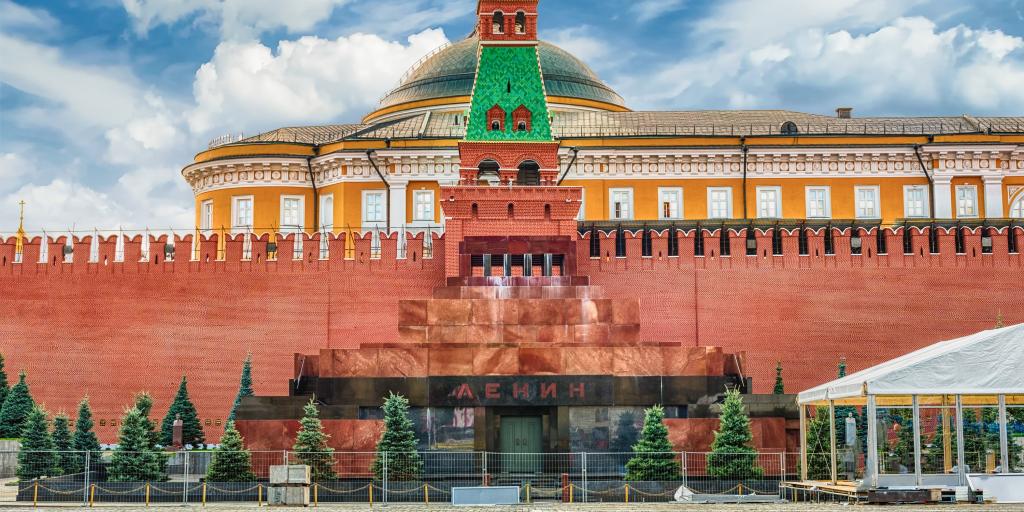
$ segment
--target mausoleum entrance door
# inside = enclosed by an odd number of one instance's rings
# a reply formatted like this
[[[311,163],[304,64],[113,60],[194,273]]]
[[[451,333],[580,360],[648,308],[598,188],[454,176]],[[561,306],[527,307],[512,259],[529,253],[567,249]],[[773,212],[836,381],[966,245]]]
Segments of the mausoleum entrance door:
[[[541,471],[542,463],[541,457],[535,454],[543,453],[543,422],[541,416],[502,416],[500,427],[500,449],[503,454],[503,471],[511,473],[535,473]],[[508,454],[534,454],[532,455],[510,455]]]

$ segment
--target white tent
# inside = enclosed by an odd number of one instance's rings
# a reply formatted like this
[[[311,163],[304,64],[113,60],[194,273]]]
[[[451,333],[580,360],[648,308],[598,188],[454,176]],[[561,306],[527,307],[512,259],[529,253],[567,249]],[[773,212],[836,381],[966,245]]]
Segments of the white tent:
[[[862,487],[902,485],[918,486],[966,484],[969,465],[965,463],[962,411],[966,407],[998,407],[999,442],[997,475],[990,475],[985,478],[1018,478],[1024,475],[1010,475],[1008,452],[1007,405],[1016,406],[1024,405],[1024,324],[984,331],[961,338],[938,343],[876,366],[801,392],[798,396],[801,416],[801,439],[806,440],[806,406],[828,407],[831,436],[831,482],[837,483],[837,449],[835,435],[835,409],[837,405],[865,405],[867,428],[867,450]],[[896,407],[912,413],[914,448],[911,474],[879,474],[879,441],[885,442],[885,430],[879,430],[878,407]],[[945,423],[955,416],[955,427],[945,426],[946,472],[922,474],[921,411],[927,407],[934,414],[937,406],[942,408]],[[807,442],[801,442],[802,479],[807,480]],[[950,442],[956,442],[955,452],[948,447]],[[955,461],[949,461],[949,453],[955,453]]]
[[[938,343],[868,369],[844,377],[800,393],[797,400],[802,404],[872,395],[930,395],[949,394],[972,395],[980,394],[989,395],[1024,393],[1024,323],[1013,326],[980,332],[965,337]]]

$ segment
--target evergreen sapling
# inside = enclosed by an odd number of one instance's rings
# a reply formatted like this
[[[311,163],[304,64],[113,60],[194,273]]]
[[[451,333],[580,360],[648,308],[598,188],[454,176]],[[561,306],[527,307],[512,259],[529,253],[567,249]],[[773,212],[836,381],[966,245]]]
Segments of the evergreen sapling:
[[[84,467],[86,454],[89,454],[90,466],[95,462],[99,462],[100,452],[100,444],[96,435],[93,430],[94,424],[88,397],[86,396],[80,401],[75,424],[75,430],[72,437],[72,448],[74,451],[74,460],[77,467]]]
[[[152,482],[163,481],[167,479],[165,469],[166,460],[162,454],[152,450],[150,433],[147,429],[145,418],[137,408],[133,407],[126,411],[119,433],[118,446],[114,452],[108,470],[109,480],[113,482]]]
[[[151,395],[146,392],[139,392],[135,398],[135,408],[138,409],[143,418],[144,426],[149,433],[150,443],[150,447],[153,449],[160,445],[161,433],[156,430],[156,424],[152,421],[150,417],[153,405],[153,400]]]
[[[48,418],[46,412],[40,407],[34,406],[26,418],[21,436],[21,446],[18,456],[17,476],[23,481],[49,476],[57,476],[55,462],[53,441],[50,435]]]
[[[2,354],[0,354],[0,407],[1,409],[5,399],[9,391],[9,385],[7,375],[5,369],[5,363],[4,358]]]
[[[235,422],[237,410],[243,398],[246,397],[254,396],[254,392],[252,387],[251,364],[252,355],[249,353],[244,361],[240,381],[239,390],[231,409],[228,419],[229,422]]]
[[[780,395],[785,393],[783,380],[782,373],[782,368],[781,361],[777,361],[776,376],[774,385],[773,390],[773,394]]]
[[[187,378],[183,376],[173,401],[162,423],[160,441],[163,446],[171,446],[173,442],[173,425],[175,420],[179,418],[182,420],[182,445],[196,448],[201,447],[205,442],[205,435],[195,407],[189,397],[187,386]]]
[[[314,481],[320,481],[333,480],[337,478],[333,469],[334,457],[334,450],[327,445],[328,435],[324,433],[318,410],[314,402],[310,400],[304,408],[304,415],[300,422],[300,427],[293,450],[298,460],[303,464],[310,466],[311,476]]]
[[[64,414],[58,414],[53,421],[53,431],[52,436],[55,453],[55,463],[59,475],[70,475],[83,472],[84,468],[78,463],[78,459],[73,452],[72,438],[70,428],[70,419]]]
[[[625,480],[630,481],[671,481],[679,479],[681,468],[668,437],[668,430],[664,423],[664,409],[659,404],[645,410],[644,424],[638,441],[633,447],[634,455],[626,464],[626,471]]]
[[[721,409],[719,430],[715,433],[707,463],[707,470],[710,475],[721,478],[761,477],[763,470],[758,464],[756,451],[752,446],[753,439],[750,420],[743,404],[739,389],[727,390]]]
[[[252,469],[251,453],[244,448],[244,440],[235,427],[233,422],[228,422],[220,441],[220,445],[213,452],[211,461],[206,474],[206,482],[250,482],[256,479]]]
[[[26,379],[25,373],[21,372],[18,383],[13,386],[7,394],[0,413],[0,438],[16,438],[20,437],[27,419],[35,407]]]
[[[409,417],[409,402],[404,396],[390,393],[383,403],[384,423],[384,431],[377,445],[373,471],[378,478],[383,478],[385,465],[387,469],[387,479],[397,481],[411,481],[421,479],[423,470],[423,462],[418,450],[418,441],[414,428],[413,423]]]

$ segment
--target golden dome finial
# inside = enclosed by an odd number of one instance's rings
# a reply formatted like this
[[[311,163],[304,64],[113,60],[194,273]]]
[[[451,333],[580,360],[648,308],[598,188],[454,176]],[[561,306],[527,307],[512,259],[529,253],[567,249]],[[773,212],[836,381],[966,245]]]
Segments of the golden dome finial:
[[[22,199],[19,203],[20,208],[19,217],[19,227],[16,234],[16,241],[15,252],[20,255],[23,251],[24,243],[24,239],[26,235],[23,224],[24,218],[24,209],[26,202]]]

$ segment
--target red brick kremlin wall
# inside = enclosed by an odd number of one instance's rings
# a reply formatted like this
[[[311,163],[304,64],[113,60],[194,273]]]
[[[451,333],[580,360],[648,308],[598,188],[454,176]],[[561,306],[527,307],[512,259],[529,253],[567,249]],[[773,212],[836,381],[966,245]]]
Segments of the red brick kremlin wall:
[[[445,279],[444,241],[434,240],[433,258],[423,259],[422,239],[410,240],[406,259],[397,259],[396,238],[384,239],[380,259],[371,258],[370,239],[358,238],[347,252],[344,236],[330,242],[330,259],[319,261],[317,238],[306,238],[303,260],[293,261],[291,240],[278,239],[278,261],[266,261],[266,237],[253,242],[252,261],[242,261],[242,237],[228,241],[223,261],[217,261],[216,238],[202,241],[198,261],[190,261],[191,236],[177,239],[176,261],[163,262],[163,239],[151,241],[154,261],[138,263],[141,242],[138,237],[124,244],[127,263],[114,262],[114,238],[102,241],[98,263],[87,263],[90,239],[76,240],[74,263],[60,263],[64,239],[51,240],[49,264],[38,264],[39,239],[26,242],[24,263],[14,264],[14,239],[0,243],[0,344],[9,375],[25,368],[34,397],[51,410],[72,412],[82,394],[90,394],[102,440],[112,443],[118,429],[109,422],[119,418],[134,392],[147,389],[156,397],[155,415],[162,416],[182,374],[188,374],[192,395],[212,441],[220,435],[216,420],[225,418],[237,390],[240,365],[247,351],[253,351],[255,388],[259,395],[286,395],[294,353],[315,353],[325,347],[348,347],[364,342],[398,342],[398,299],[426,299]],[[690,346],[720,346],[727,352],[745,351],[757,393],[771,390],[776,359],[783,360],[787,390],[795,392],[832,378],[838,358],[845,355],[852,372],[932,343],[992,327],[999,312],[1007,324],[1024,322],[1024,258],[1007,252],[1006,230],[995,235],[993,255],[981,254],[979,233],[967,233],[965,255],[955,255],[953,233],[940,233],[940,255],[928,255],[927,234],[914,231],[915,255],[902,255],[902,230],[889,235],[889,256],[877,256],[872,234],[863,235],[864,255],[850,256],[848,236],[836,231],[834,256],[825,256],[820,233],[810,239],[810,256],[798,256],[796,233],[784,238],[784,256],[771,256],[770,237],[759,234],[758,256],[746,256],[743,230],[732,235],[732,257],[719,257],[717,234],[705,235],[707,257],[692,257],[692,233],[680,233],[680,257],[668,258],[664,233],[652,237],[653,257],[642,258],[640,234],[626,233],[627,258],[615,258],[614,235],[601,235],[601,259],[589,258],[589,234],[578,242],[578,274],[587,275],[612,298],[640,297],[641,340],[681,341]]]

